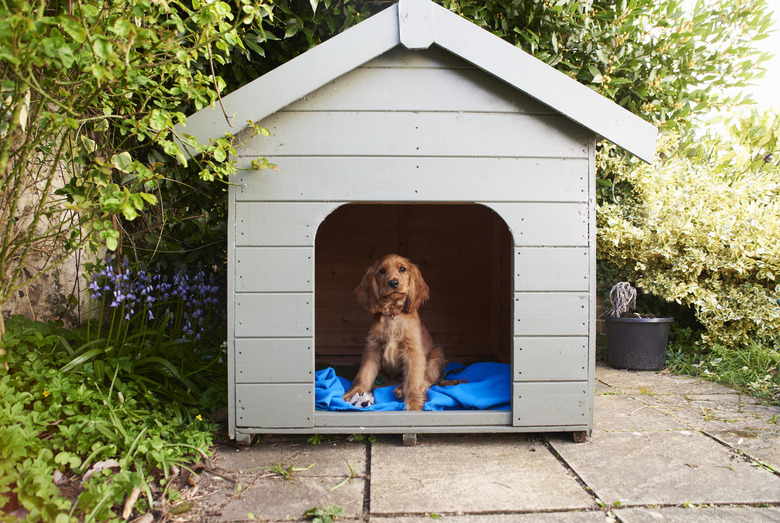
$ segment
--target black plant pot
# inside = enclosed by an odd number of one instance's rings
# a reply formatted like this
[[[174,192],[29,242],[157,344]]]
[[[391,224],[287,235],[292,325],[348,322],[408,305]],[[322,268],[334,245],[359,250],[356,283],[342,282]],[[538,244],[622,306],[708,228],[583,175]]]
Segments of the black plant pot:
[[[616,368],[634,370],[660,370],[664,365],[670,324],[675,320],[671,317],[653,318],[625,317],[606,318],[606,329],[609,365]]]

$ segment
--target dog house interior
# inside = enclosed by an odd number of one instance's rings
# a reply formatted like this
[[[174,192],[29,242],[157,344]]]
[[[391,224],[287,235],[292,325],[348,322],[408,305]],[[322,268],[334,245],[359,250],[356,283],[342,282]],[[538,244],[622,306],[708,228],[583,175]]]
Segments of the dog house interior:
[[[419,312],[435,342],[443,346],[449,360],[465,364],[477,361],[511,362],[512,344],[512,290],[513,241],[507,225],[493,210],[478,204],[382,204],[360,203],[343,205],[329,215],[319,227],[315,242],[315,361],[316,367],[333,366],[350,376],[359,362],[372,316],[358,305],[353,291],[366,268],[385,254],[397,253],[417,264],[431,290],[431,298]]]
[[[653,157],[656,128],[508,43],[428,0],[403,0],[225,97],[221,107],[200,110],[179,130],[204,142],[227,133],[240,133],[236,157],[239,170],[230,188],[228,235],[228,386],[230,435],[245,443],[256,433],[354,433],[591,431],[595,356],[595,146],[602,136],[649,162]],[[415,412],[356,411],[318,406],[323,392],[344,403],[338,391],[321,387],[320,374],[334,369],[334,386],[356,371],[372,317],[357,302],[354,291],[367,267],[389,252],[407,257],[419,267],[432,295],[419,312],[425,326],[453,363],[504,367],[506,403],[493,410],[479,406]],[[248,138],[226,121],[231,113],[235,122],[256,121],[271,135]],[[266,156],[279,170],[252,171],[252,161]]]

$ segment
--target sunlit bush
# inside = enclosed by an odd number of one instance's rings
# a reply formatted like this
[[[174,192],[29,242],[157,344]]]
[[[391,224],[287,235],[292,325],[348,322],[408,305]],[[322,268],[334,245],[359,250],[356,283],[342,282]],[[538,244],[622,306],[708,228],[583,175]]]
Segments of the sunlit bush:
[[[695,308],[697,318],[705,330],[701,340],[707,345],[745,346],[752,341],[771,348],[780,338],[780,281],[780,179],[778,135],[780,113],[774,111],[763,114],[749,113],[718,132],[719,122],[701,136],[683,141],[674,136],[663,136],[658,149],[658,160],[654,166],[643,166],[637,161],[619,174],[635,188],[634,200],[603,205],[599,210],[599,250],[601,258],[612,262],[629,273],[637,286],[654,295]]]

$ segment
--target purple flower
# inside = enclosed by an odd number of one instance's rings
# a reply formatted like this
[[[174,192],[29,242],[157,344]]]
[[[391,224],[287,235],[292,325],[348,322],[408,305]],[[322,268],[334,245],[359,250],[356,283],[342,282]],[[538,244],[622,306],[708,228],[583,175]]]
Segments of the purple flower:
[[[100,299],[102,293],[110,293],[111,301],[106,305],[110,308],[123,307],[124,318],[127,322],[127,328],[132,330],[135,321],[135,310],[142,311],[138,318],[144,318],[144,311],[146,321],[168,318],[166,335],[176,338],[195,340],[201,339],[202,332],[211,326],[207,320],[210,316],[209,307],[217,305],[220,287],[215,282],[215,276],[199,268],[193,275],[182,269],[170,278],[157,273],[145,266],[133,266],[126,260],[115,260],[107,259],[105,267],[101,271],[94,273],[89,289],[93,298]],[[182,315],[177,319],[171,317],[171,313]]]

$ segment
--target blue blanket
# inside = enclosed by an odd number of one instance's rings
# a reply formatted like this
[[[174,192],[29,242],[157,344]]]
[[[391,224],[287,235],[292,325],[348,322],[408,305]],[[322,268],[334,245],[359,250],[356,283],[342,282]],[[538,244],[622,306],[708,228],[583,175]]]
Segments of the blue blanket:
[[[455,363],[447,364],[445,379],[462,379],[468,382],[452,386],[434,386],[429,389],[424,409],[428,411],[447,410],[509,410],[511,403],[511,380],[509,364],[484,362],[465,366]],[[337,411],[404,411],[404,403],[396,398],[393,393],[396,385],[379,387],[374,390],[376,404],[363,408],[356,408],[341,398],[352,382],[337,375],[332,367],[315,372],[315,406],[316,410]]]

